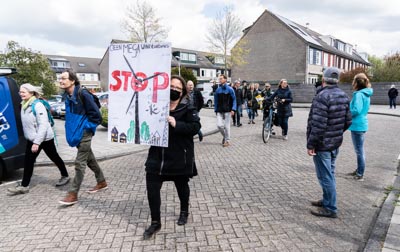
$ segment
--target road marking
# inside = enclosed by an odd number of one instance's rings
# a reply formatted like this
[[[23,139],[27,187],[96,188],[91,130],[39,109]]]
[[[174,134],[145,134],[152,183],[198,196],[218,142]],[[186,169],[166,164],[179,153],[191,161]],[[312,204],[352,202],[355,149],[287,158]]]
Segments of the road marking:
[[[0,184],[0,188],[1,187],[15,183],[23,181],[21,179],[19,180],[13,181],[2,184]]]

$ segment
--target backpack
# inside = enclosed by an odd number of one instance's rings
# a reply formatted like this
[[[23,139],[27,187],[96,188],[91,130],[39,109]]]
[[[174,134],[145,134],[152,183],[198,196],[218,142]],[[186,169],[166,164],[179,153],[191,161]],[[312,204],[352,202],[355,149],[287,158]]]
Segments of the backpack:
[[[102,118],[101,112],[100,108],[101,110],[101,105],[99,99],[97,95],[95,95],[89,91],[86,87],[80,87],[80,89],[78,91],[78,97],[80,101],[81,101],[83,105],[84,103],[84,99],[82,97],[82,91],[85,90],[92,96],[94,101],[98,108],[100,112],[100,123],[99,123],[100,125],[103,119]]]
[[[43,98],[39,98],[35,100],[34,100],[31,105],[33,114],[36,118],[36,113],[35,106],[38,102],[42,103],[46,109],[48,117],[48,120],[51,126],[52,127],[53,127],[55,123],[50,111],[51,111],[51,107],[49,103],[45,100]]]
[[[93,97],[94,101],[99,109],[101,108],[101,106],[98,96],[97,96],[92,93],[85,87],[80,87],[80,89],[78,91],[78,96],[82,103],[83,103],[82,94],[82,90],[85,90]]]

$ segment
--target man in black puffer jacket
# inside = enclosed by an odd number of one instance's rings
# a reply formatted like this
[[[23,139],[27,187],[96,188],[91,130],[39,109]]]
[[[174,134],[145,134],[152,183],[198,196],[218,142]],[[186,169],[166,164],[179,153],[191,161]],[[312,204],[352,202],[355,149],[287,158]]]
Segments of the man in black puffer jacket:
[[[349,98],[337,85],[339,79],[340,71],[338,68],[330,67],[324,71],[322,87],[313,100],[309,115],[307,129],[307,145],[308,155],[313,156],[318,179],[323,191],[323,199],[318,201],[312,201],[311,205],[320,207],[319,211],[310,211],[313,215],[321,217],[337,218],[336,193],[335,168],[335,163],[338,152],[343,140],[343,132],[348,129],[351,124],[351,114],[349,108]]]

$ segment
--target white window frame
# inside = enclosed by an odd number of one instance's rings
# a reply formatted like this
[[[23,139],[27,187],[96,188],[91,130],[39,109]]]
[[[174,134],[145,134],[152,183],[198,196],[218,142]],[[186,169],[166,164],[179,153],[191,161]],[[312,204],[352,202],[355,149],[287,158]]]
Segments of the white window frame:
[[[309,51],[309,64],[314,64],[313,59],[313,53],[314,49],[310,48]]]
[[[322,54],[321,51],[317,50],[316,51],[316,60],[315,64],[317,65],[321,65],[322,58]]]
[[[195,62],[196,62],[196,54],[189,53],[188,56],[189,60],[188,58],[188,61]]]

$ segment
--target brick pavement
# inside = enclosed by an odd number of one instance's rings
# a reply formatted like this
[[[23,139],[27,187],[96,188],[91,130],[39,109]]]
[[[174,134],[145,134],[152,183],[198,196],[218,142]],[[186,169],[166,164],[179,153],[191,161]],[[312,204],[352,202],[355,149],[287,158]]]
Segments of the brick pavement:
[[[5,186],[0,186],[0,251],[357,251],[364,247],[379,209],[374,206],[384,195],[384,187],[392,183],[398,151],[395,140],[400,123],[397,118],[370,114],[370,130],[366,136],[367,169],[365,182],[355,182],[344,174],[354,170],[356,162],[349,133],[347,133],[337,161],[337,178],[339,219],[320,219],[309,214],[311,208],[308,201],[318,199],[322,194],[316,178],[312,159],[305,154],[305,128],[308,109],[294,109],[295,116],[289,120],[289,141],[284,141],[275,137],[267,144],[263,143],[260,135],[261,119],[257,118],[256,125],[244,125],[240,128],[232,128],[232,146],[223,149],[221,145],[221,136],[217,134],[205,137],[203,142],[195,144],[198,170],[200,175],[191,181],[191,198],[189,223],[182,227],[175,224],[179,211],[179,200],[172,183],[165,183],[162,190],[162,229],[153,240],[143,241],[142,234],[150,220],[145,188],[144,167],[147,152],[138,152],[134,154],[100,162],[111,188],[106,191],[91,195],[82,192],[96,183],[93,174],[88,171],[82,187],[79,204],[66,208],[58,206],[57,201],[64,196],[67,187],[55,188],[53,184],[59,175],[54,166],[37,167],[33,176],[30,194],[11,197],[5,195]],[[73,176],[73,167],[68,168]]]

